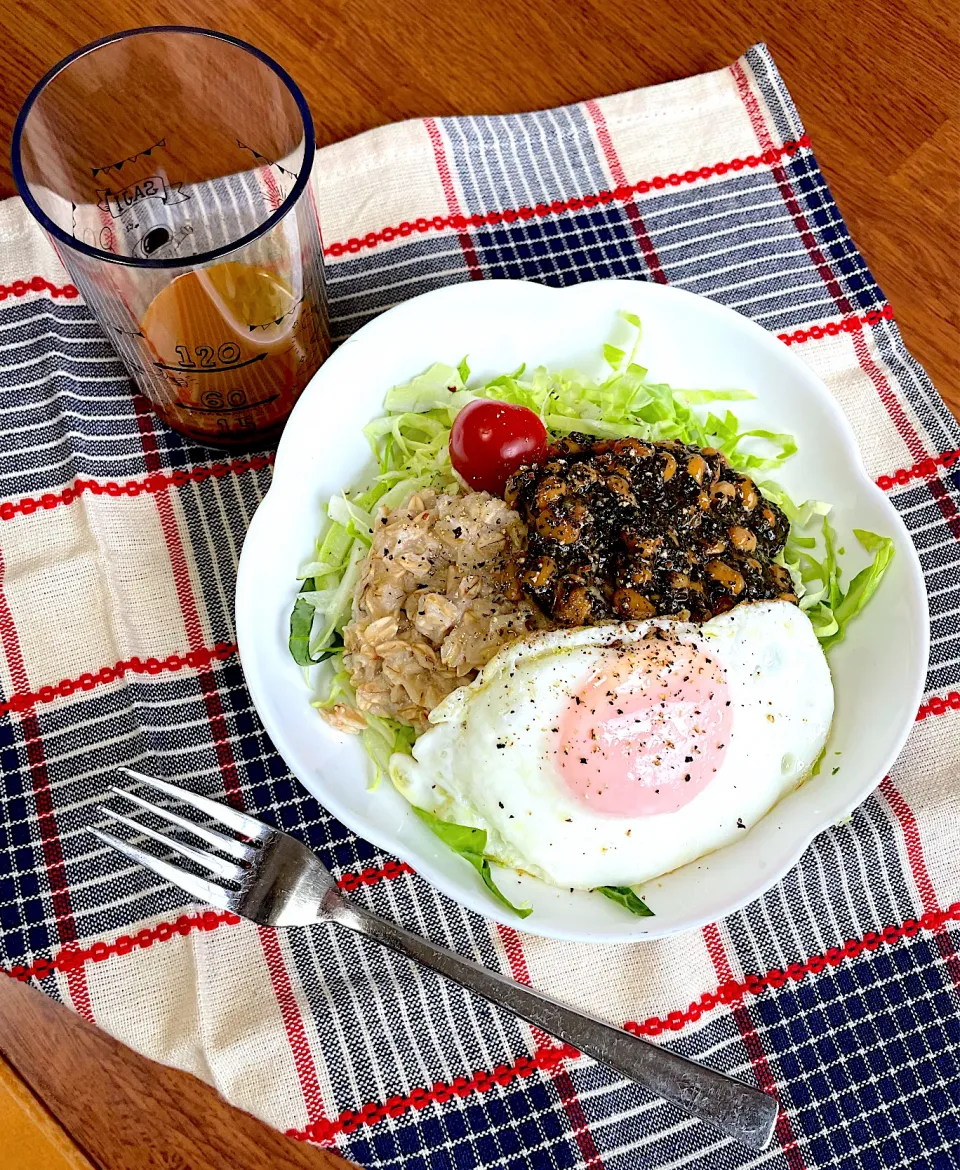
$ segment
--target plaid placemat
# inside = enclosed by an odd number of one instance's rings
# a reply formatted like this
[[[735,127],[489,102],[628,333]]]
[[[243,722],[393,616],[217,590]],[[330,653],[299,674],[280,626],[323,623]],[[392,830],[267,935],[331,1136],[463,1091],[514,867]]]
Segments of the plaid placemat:
[[[0,958],[4,967],[151,1057],[194,1072],[235,1103],[299,1139],[331,1143],[370,1170],[726,1168],[941,1167],[960,1165],[960,981],[957,763],[960,758],[960,431],[902,341],[892,313],[842,222],[793,104],[765,49],[756,46],[728,70],[549,112],[508,117],[427,119],[378,130],[320,152],[316,171],[335,333],[341,339],[393,302],[450,282],[506,275],[562,285],[611,275],[678,284],[743,312],[777,335],[825,379],[854,425],[868,465],[911,529],[926,570],[933,625],[928,691],[903,759],[848,823],[822,835],[783,883],[731,919],[672,940],[626,947],[593,948],[534,939],[471,915],[339,825],[299,788],[265,736],[244,686],[231,618],[235,569],[247,522],[270,484],[270,455],[231,459],[171,434],[140,399],[42,236],[15,199],[0,205],[0,687]],[[237,792],[249,810],[305,838],[357,898],[448,946],[777,1094],[784,1108],[771,1151],[753,1156],[643,1092],[412,964],[326,926],[275,933],[201,907],[100,847],[85,833],[113,768],[124,762],[217,796]]]

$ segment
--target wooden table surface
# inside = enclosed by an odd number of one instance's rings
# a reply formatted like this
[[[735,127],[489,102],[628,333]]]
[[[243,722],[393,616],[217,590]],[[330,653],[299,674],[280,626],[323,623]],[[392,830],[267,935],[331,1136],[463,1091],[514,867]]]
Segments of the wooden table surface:
[[[724,67],[755,41],[767,42],[805,121],[818,158],[855,238],[890,301],[907,343],[956,413],[960,414],[957,344],[958,273],[960,269],[958,198],[960,55],[955,0],[834,0],[787,6],[779,0],[742,0],[734,6],[687,0],[639,4],[634,0],[560,0],[530,8],[494,0],[418,4],[411,0],[159,0],[2,0],[0,22],[0,196],[14,194],[7,159],[14,115],[35,80],[60,58],[89,40],[135,24],[205,24],[254,42],[285,65],[307,93],[321,145],[402,118],[427,114],[496,113],[552,106]],[[125,1170],[249,1170],[254,1167],[343,1168],[334,1156],[293,1143],[223,1104],[204,1085],[135,1056],[28,988],[0,979],[0,1048],[10,1065],[0,1069],[0,1164],[19,1170],[38,1165]],[[4,1103],[19,1096],[24,1121],[17,1133],[42,1132],[33,1153],[3,1151],[14,1130],[4,1125]]]

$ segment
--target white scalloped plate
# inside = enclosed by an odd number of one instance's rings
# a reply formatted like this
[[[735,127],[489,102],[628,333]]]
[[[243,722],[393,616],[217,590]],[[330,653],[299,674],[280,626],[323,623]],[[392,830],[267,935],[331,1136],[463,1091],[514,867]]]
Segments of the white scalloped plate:
[[[751,321],[702,297],[654,283],[603,280],[560,290],[515,280],[457,284],[414,298],[382,314],[345,342],[317,373],[296,406],[279,445],[273,484],[253,520],[243,548],[237,584],[237,625],[242,664],[255,705],[275,746],[305,787],[346,826],[410,865],[449,896],[488,917],[542,936],[609,943],[664,937],[718,919],[761,895],[796,863],[813,837],[851,812],[878,785],[905,742],[921,700],[928,654],[929,622],[922,572],[912,542],[895,509],[865,473],[852,431],[824,384],[785,346]],[[384,392],[438,361],[456,364],[466,353],[475,376],[489,377],[525,363],[600,372],[600,350],[616,329],[620,309],[638,313],[645,325],[640,359],[654,378],[677,386],[744,387],[756,393],[756,401],[735,403],[740,420],[795,434],[800,451],[777,476],[794,497],[831,500],[849,577],[867,560],[851,532],[853,526],[892,536],[897,547],[894,561],[875,597],[830,656],[836,691],[836,714],[823,771],[789,796],[735,844],[645,885],[643,892],[656,917],[636,918],[598,895],[557,890],[532,878],[497,869],[497,881],[511,900],[529,899],[535,912],[522,923],[496,904],[467,864],[444,848],[388,782],[368,792],[369,763],[356,739],[332,731],[311,708],[303,677],[287,651],[288,624],[299,568],[310,557],[324,501],[358,478],[370,456],[360,428],[380,413]]]

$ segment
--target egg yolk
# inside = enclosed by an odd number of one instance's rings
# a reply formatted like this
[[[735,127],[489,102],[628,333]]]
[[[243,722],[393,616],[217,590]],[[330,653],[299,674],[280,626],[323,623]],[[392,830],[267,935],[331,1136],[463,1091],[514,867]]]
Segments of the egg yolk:
[[[635,817],[676,812],[707,786],[720,769],[731,736],[732,709],[724,670],[704,642],[676,642],[658,632],[637,646],[615,651],[603,668],[593,674],[569,700],[555,732],[555,755],[562,780],[577,800],[597,811],[617,816]]]

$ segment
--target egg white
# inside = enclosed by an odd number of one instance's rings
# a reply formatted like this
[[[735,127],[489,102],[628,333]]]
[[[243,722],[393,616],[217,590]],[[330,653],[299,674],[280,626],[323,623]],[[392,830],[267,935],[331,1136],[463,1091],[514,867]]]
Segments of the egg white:
[[[734,842],[809,774],[827,741],[835,700],[829,668],[810,621],[795,605],[777,601],[744,604],[700,626],[666,619],[555,631],[529,636],[500,650],[473,683],[452,693],[430,714],[431,728],[416,741],[412,756],[395,755],[390,770],[398,789],[414,805],[451,822],[487,830],[487,852],[503,864],[562,887],[589,889],[606,885],[634,885],[670,871]],[[725,670],[733,717],[729,741],[717,774],[703,790],[677,811],[637,817],[616,816],[592,810],[571,794],[559,774],[550,749],[561,712],[589,674],[609,664],[619,648],[641,640],[655,626],[680,642],[709,639],[712,654]]]

